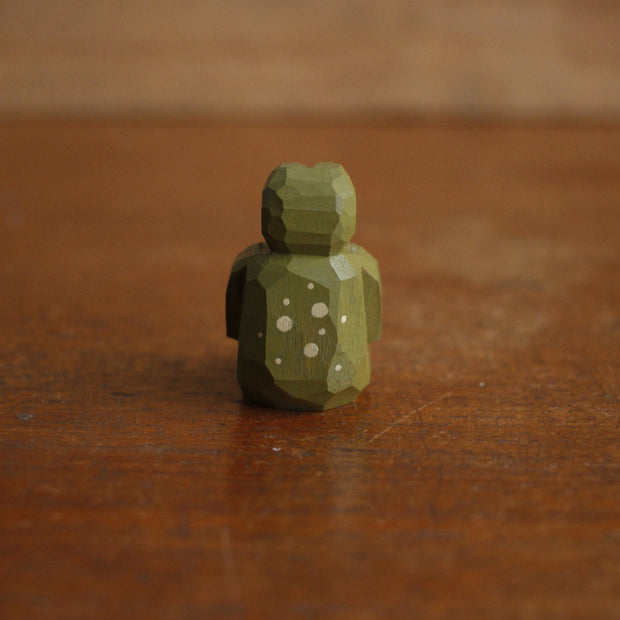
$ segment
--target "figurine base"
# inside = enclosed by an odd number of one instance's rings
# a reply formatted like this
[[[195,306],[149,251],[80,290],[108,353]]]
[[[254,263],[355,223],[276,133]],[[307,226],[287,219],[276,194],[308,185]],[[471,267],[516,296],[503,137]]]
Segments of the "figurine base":
[[[335,395],[331,395],[328,399],[322,402],[310,401],[292,397],[289,395],[280,393],[277,398],[273,400],[266,398],[262,395],[246,390],[242,390],[245,399],[251,403],[269,407],[273,409],[304,412],[313,412],[330,410],[351,403],[356,399],[360,392],[359,390],[351,388],[341,393]]]

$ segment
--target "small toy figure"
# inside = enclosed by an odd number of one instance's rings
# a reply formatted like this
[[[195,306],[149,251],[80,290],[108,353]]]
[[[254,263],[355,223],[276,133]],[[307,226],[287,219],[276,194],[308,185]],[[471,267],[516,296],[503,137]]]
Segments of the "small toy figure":
[[[262,233],[267,243],[254,244],[241,253],[234,262],[226,293],[227,335],[238,340],[238,381],[245,396],[252,401],[279,409],[298,410],[324,410],[351,402],[370,381],[370,364],[368,344],[378,339],[381,332],[381,288],[377,261],[360,246],[348,243],[355,230],[356,198],[352,182],[340,164],[323,162],[309,168],[297,163],[281,164],[267,179],[262,196]]]

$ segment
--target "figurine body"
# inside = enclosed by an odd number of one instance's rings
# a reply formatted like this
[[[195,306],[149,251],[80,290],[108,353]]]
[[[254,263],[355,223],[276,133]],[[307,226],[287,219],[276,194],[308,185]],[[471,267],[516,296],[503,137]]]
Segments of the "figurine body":
[[[370,381],[370,364],[368,344],[381,337],[381,298],[379,272],[375,259],[361,247],[348,242],[355,229],[355,192],[348,175],[339,164],[321,163],[310,169],[300,164],[282,164],[269,176],[263,192],[262,221],[263,234],[267,242],[252,245],[238,256],[233,266],[226,294],[227,335],[239,340],[238,363],[238,381],[243,392],[250,400],[279,409],[304,410],[324,410],[351,402]]]

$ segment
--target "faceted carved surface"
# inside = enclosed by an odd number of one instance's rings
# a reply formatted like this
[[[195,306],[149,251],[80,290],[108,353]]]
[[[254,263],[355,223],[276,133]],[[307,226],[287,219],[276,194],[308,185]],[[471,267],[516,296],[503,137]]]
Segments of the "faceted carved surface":
[[[338,252],[351,238],[355,230],[356,197],[352,182],[342,165],[325,162],[310,168],[298,163],[283,164],[274,170],[267,180],[263,193],[262,206],[262,232],[270,248],[278,252],[328,255]]]
[[[355,226],[355,203],[351,182],[341,166],[334,164],[320,164],[311,169],[296,164],[279,167],[269,178],[266,186],[281,184],[280,194],[285,196],[278,221],[287,221],[288,211],[303,211],[305,217],[291,220],[296,222],[292,238],[308,240],[304,253],[279,252],[263,243],[252,245],[238,256],[233,266],[227,290],[227,335],[239,340],[238,379],[243,392],[250,400],[281,409],[306,410],[323,410],[351,402],[370,381],[369,343],[379,338],[381,330],[381,293],[378,267],[373,257],[361,247],[342,241]],[[290,172],[292,165],[295,173],[292,183],[294,190],[304,189],[303,200],[290,200],[289,186],[278,175]],[[325,176],[333,179],[330,183],[350,189],[331,195],[332,210],[327,209]],[[302,167],[312,178],[317,168],[319,181],[316,185],[304,178]],[[318,234],[303,229],[307,224],[320,228]],[[316,211],[311,210],[313,191],[318,199]],[[307,252],[309,246],[322,248],[322,252]]]

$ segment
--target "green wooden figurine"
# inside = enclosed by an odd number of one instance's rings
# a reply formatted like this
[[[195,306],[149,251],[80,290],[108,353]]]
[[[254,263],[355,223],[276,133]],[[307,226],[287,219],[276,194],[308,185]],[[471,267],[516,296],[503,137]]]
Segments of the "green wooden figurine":
[[[267,179],[262,196],[262,233],[267,243],[254,244],[241,253],[234,262],[226,293],[227,335],[238,340],[238,381],[245,396],[252,401],[279,409],[298,410],[324,410],[351,402],[370,381],[369,343],[379,339],[381,332],[381,287],[377,262],[366,250],[349,242],[355,230],[356,198],[352,181],[340,164],[324,162],[309,168],[297,163],[281,164]]]

